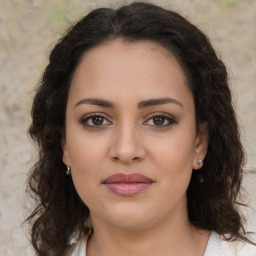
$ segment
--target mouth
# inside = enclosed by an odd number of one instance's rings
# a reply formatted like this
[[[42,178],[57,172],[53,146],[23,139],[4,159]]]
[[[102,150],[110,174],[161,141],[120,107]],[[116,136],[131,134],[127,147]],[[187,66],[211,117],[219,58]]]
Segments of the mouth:
[[[143,175],[136,173],[126,174],[120,173],[118,173],[111,176],[110,176],[103,181],[103,184],[112,192],[118,195],[127,197],[129,196],[133,196],[145,190],[150,187],[153,183],[153,181],[149,178]]]

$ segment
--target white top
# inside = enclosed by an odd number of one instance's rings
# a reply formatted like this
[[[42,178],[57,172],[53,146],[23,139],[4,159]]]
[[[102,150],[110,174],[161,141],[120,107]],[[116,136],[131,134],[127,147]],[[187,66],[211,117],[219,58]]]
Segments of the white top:
[[[210,235],[204,256],[256,256],[256,246],[246,243],[240,241],[236,241],[232,242],[224,241],[216,232],[212,231]],[[71,256],[86,256],[86,245],[87,241],[83,239],[81,239],[75,246],[70,255]]]

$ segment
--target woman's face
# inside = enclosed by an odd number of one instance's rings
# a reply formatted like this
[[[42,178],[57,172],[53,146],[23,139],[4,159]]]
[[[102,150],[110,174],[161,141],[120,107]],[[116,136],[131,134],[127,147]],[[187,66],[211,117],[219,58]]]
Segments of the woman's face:
[[[196,162],[204,158],[207,148],[206,136],[196,133],[195,112],[192,94],[187,84],[184,73],[174,56],[168,51],[159,45],[151,42],[136,42],[130,43],[119,40],[114,40],[94,48],[85,53],[75,72],[70,88],[66,113],[66,136],[62,143],[63,149],[63,160],[66,165],[71,167],[72,178],[76,189],[80,197],[90,210],[93,224],[110,225],[130,229],[147,227],[171,220],[178,221],[187,217],[186,192],[192,173],[192,169],[198,169],[202,166]]]

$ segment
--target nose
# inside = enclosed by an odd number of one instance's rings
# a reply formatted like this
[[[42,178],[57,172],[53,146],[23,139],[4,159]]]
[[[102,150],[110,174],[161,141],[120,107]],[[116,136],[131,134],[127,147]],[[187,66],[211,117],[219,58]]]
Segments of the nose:
[[[129,165],[135,162],[138,162],[144,159],[146,153],[143,144],[143,140],[135,126],[128,126],[122,127],[118,127],[114,133],[111,141],[110,156],[113,161],[119,162],[126,165]]]

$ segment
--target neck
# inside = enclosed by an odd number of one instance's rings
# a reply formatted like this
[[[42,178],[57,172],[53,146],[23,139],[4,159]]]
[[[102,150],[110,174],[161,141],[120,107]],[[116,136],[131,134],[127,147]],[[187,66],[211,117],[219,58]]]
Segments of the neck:
[[[154,255],[163,256],[161,255],[180,256],[188,255],[203,256],[205,251],[209,236],[209,231],[201,230],[195,228],[189,223],[188,218],[179,218],[170,222],[165,219],[165,223],[159,223],[154,227],[148,227],[132,229],[125,228],[127,229],[105,225],[94,225],[94,233],[88,243],[87,254],[89,256],[93,255],[94,256],[102,255],[106,256],[119,255],[125,256]]]

